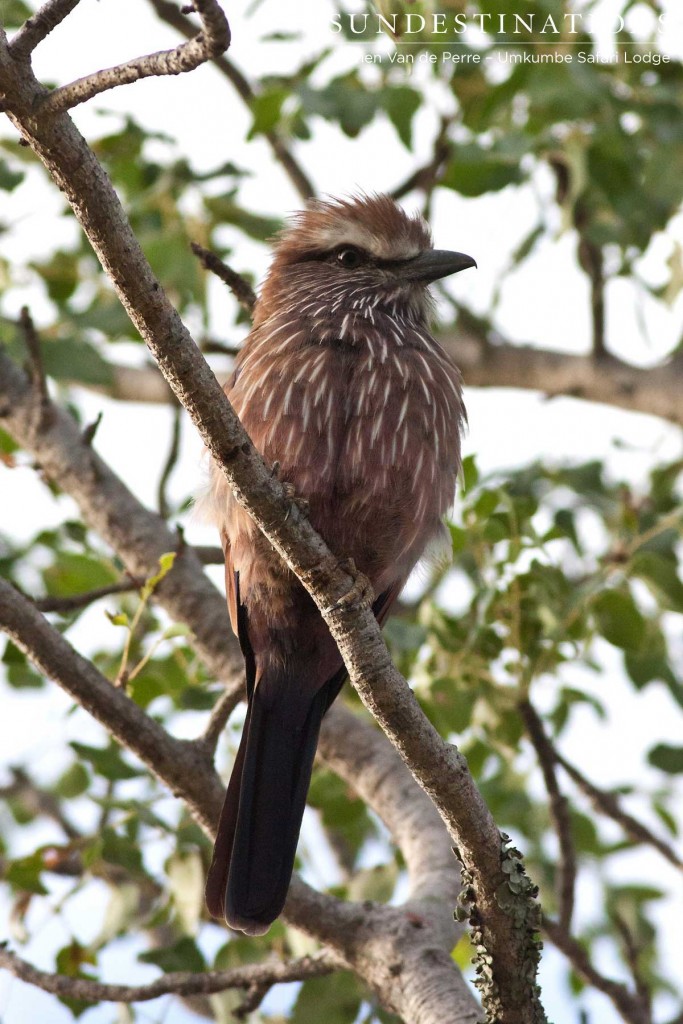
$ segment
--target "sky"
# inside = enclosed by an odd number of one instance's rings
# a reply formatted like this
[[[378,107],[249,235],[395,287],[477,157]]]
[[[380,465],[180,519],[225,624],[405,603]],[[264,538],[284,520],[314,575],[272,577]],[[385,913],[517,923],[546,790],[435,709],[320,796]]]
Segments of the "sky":
[[[681,454],[681,432],[655,418],[566,399],[548,400],[532,393],[466,389],[470,425],[464,453],[475,452],[484,471],[521,465],[535,457],[557,460],[605,458],[613,473],[641,487],[651,463]],[[196,166],[208,168],[229,159],[258,171],[244,189],[244,202],[280,216],[300,203],[263,142],[245,143],[251,117],[208,66],[178,78],[144,81],[102,96],[73,113],[86,138],[104,130],[94,110],[112,110],[112,127],[130,110],[147,126],[172,133]],[[589,331],[586,283],[575,267],[575,239],[564,235],[547,240],[519,271],[506,279],[497,318],[504,335],[560,351],[586,353]],[[436,246],[474,254],[480,270],[454,279],[453,294],[485,312],[511,251],[535,221],[539,202],[553,189],[550,177],[541,171],[531,187],[471,201],[449,193],[439,194],[431,217]],[[137,55],[177,44],[173,32],[158,23],[143,0],[82,0],[71,17],[39,49],[35,68],[44,80],[62,82]],[[665,692],[636,695],[622,678],[616,654],[605,649],[611,692],[611,727],[608,731],[587,712],[578,712],[563,750],[604,787],[625,780],[655,734],[663,741],[678,742],[675,709]],[[377,124],[358,141],[342,139],[334,128],[318,120],[314,143],[300,145],[299,154],[321,191],[331,194],[391,189],[421,160],[397,149],[392,128]],[[326,40],[334,47],[329,66],[340,72],[358,64],[361,47],[341,46],[331,31],[332,4],[318,0],[297,0],[295,26],[306,28],[301,47],[256,45],[260,34],[281,24],[283,8],[272,0],[264,0],[249,20],[241,10],[230,10],[234,61],[251,76],[267,71],[288,71]],[[153,505],[159,454],[166,451],[169,423],[167,410],[133,406],[125,410],[100,396],[82,394],[88,420],[105,411],[96,446],[139,497]],[[83,714],[75,727],[64,716],[68,704],[55,688],[49,699],[6,691],[2,693],[4,727],[0,766],[28,757],[46,777],[52,775],[65,729],[89,730]],[[608,287],[609,344],[616,355],[642,366],[655,364],[678,340],[683,304],[665,313],[621,280]],[[0,207],[0,220],[12,228],[0,241],[21,258],[41,259],[49,248],[72,241],[76,227],[54,220],[63,203],[55,189],[40,186],[38,171]],[[28,465],[11,472],[0,466],[0,495],[13,491],[12,505],[0,504],[0,528],[16,537],[31,536],[36,524],[62,521],[66,499],[53,500]],[[5,1024],[20,1024],[29,1019],[68,1020],[50,1001],[15,982],[0,978],[0,1016]],[[657,236],[638,270],[651,283],[661,282],[675,241],[683,245],[683,215],[665,236]],[[201,445],[188,429],[173,486],[179,496],[201,482]],[[557,1024],[570,1020],[555,953],[547,956],[543,979],[547,1005]],[[234,265],[265,272],[268,252],[228,228],[225,237],[235,248]],[[55,927],[46,918],[27,954],[49,967]],[[39,324],[48,314],[29,285],[8,297],[3,312],[13,314],[28,300]],[[427,150],[444,98],[436,95],[432,108],[416,124],[417,149]],[[683,50],[681,14],[674,0],[664,6],[673,18],[664,44],[679,55]],[[662,909],[671,958],[680,944],[674,939],[681,908],[670,903]],[[107,978],[131,980],[132,951],[107,962]],[[653,870],[647,854],[635,852],[619,861],[625,876]],[[232,323],[232,301],[216,286],[213,299],[214,321]],[[87,615],[71,637],[83,646],[101,625]],[[189,1011],[177,1007],[163,1012],[164,1024],[189,1022]],[[600,996],[592,1004],[602,1024],[618,1020]],[[588,914],[596,893],[589,882],[580,893],[579,912]],[[213,543],[212,532],[192,522],[189,537],[199,543]],[[87,1024],[113,1020],[113,1009],[88,1012]],[[607,22],[617,5],[609,0],[597,7]],[[134,966],[135,978],[151,978],[152,968]],[[5,933],[5,908],[0,902],[0,933]],[[647,773],[637,782],[652,785],[656,776]],[[581,685],[597,687],[596,679],[580,678]],[[663,881],[674,879],[656,862]],[[414,83],[426,84],[418,67]],[[642,318],[648,327],[645,338],[638,325]],[[162,1019],[161,1013],[150,1011],[150,1020]],[[637,6],[633,17],[647,17]],[[78,918],[73,927],[88,929]]]

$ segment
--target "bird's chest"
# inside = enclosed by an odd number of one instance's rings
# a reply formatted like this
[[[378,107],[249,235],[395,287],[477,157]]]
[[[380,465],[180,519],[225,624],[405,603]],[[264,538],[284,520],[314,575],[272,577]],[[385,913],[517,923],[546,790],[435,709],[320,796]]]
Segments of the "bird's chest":
[[[433,489],[442,473],[454,477],[457,469],[459,421],[462,412],[456,370],[427,352],[403,342],[397,332],[373,331],[360,338],[336,335],[330,342],[269,351],[268,356],[247,359],[228,394],[251,437],[267,461],[279,463],[281,474],[305,497],[325,496],[338,502],[352,492],[356,501],[409,492],[420,483]]]

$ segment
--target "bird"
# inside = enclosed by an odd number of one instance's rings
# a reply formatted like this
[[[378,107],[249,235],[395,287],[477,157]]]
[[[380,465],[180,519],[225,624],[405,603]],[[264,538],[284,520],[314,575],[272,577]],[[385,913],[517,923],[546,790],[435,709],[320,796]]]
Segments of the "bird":
[[[453,502],[461,458],[461,435],[466,418],[459,371],[429,330],[434,307],[428,284],[477,264],[465,253],[434,249],[430,229],[420,214],[409,214],[386,194],[355,193],[347,197],[311,200],[275,238],[272,260],[253,312],[252,328],[238,354],[225,392],[257,450],[302,503],[312,524],[337,558],[351,562],[370,581],[374,615],[382,625],[419,558],[444,533],[443,517]],[[248,935],[263,935],[282,911],[290,883],[321,722],[345,681],[347,671],[334,641],[314,601],[235,498],[219,467],[211,462],[204,505],[222,537],[229,618],[244,655],[248,710],[221,813],[205,889],[209,913]]]

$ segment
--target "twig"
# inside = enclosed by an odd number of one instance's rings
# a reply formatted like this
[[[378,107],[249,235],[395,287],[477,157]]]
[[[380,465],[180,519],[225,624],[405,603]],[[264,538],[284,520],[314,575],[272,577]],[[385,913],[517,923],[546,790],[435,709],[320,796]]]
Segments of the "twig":
[[[0,966],[19,979],[54,995],[93,1003],[108,1002],[134,1003],[152,1000],[168,994],[180,996],[208,995],[234,988],[263,988],[263,995],[274,984],[295,981],[329,974],[339,967],[339,963],[333,954],[326,952],[289,961],[246,965],[227,970],[196,973],[186,971],[169,973],[151,983],[135,986],[103,983],[39,970],[6,948],[0,947]]]
[[[198,258],[204,268],[218,276],[230,289],[240,305],[247,313],[251,314],[257,299],[256,293],[246,279],[227,265],[217,254],[192,241],[191,246],[192,251]]]
[[[242,680],[239,685],[230,687],[223,692],[212,709],[206,729],[197,742],[213,757],[215,753],[218,742],[223,730],[233,711],[245,696],[244,684]]]
[[[45,676],[54,680],[105,727],[119,741],[139,757],[155,775],[163,779],[167,785],[182,794],[195,818],[212,834],[223,794],[223,786],[211,767],[210,761],[193,745],[174,738],[98,671],[92,663],[83,658],[19,591],[0,578],[0,626],[20,649],[26,653]]]
[[[222,355],[233,358],[240,352],[240,346],[236,345],[229,345],[210,338],[205,338],[200,342],[200,347],[203,352],[208,355]]]
[[[602,248],[589,240],[585,235],[581,234],[585,219],[584,215],[577,204],[575,215],[575,223],[580,235],[580,239],[578,247],[578,259],[581,267],[588,277],[590,284],[592,336],[592,358],[597,361],[604,359],[607,355],[606,344],[606,330],[604,258]]]
[[[278,161],[284,169],[300,198],[305,201],[315,196],[316,191],[308,176],[276,131],[267,131],[264,135]],[[161,20],[170,25],[187,38],[192,38],[195,30],[191,21],[180,11],[176,5],[168,0],[150,0],[151,5]],[[250,106],[255,94],[251,86],[245,77],[226,56],[219,56],[214,61],[216,67],[231,83],[246,105]]]
[[[63,597],[49,597],[37,599],[33,602],[36,608],[43,613],[55,612],[64,614],[81,609],[107,596],[138,590],[144,585],[144,579],[130,577],[129,579],[77,594]]]
[[[219,565],[224,562],[225,556],[221,547],[217,545],[195,545],[192,549],[197,557],[203,565]]]
[[[64,814],[59,801],[54,795],[42,789],[34,782],[23,768],[18,766],[14,766],[9,769],[12,775],[12,782],[0,788],[0,799],[21,798],[30,808],[31,812],[44,815],[57,823],[69,840],[74,840],[80,837],[80,833]]]
[[[679,868],[683,868],[683,861],[677,852],[668,844],[622,808],[617,797],[613,794],[600,789],[592,783],[574,766],[565,759],[559,752],[555,750],[555,758],[557,762],[571,778],[577,786],[589,799],[596,809],[619,824],[633,841],[650,845],[659,851],[670,863]]]
[[[19,322],[28,356],[32,385],[40,397],[40,412],[41,422],[49,415],[50,399],[42,357],[40,342],[28,307],[24,306],[21,310]]]
[[[196,0],[195,8],[201,19],[203,30],[175,48],[138,57],[110,68],[93,73],[56,89],[45,98],[41,105],[41,114],[49,113],[54,115],[72,108],[105,91],[152,76],[176,75],[190,71],[222,54],[229,47],[231,38],[228,22],[217,0]]]
[[[25,22],[10,42],[10,50],[15,60],[20,60],[28,58],[32,52],[47,36],[62,21],[75,9],[80,0],[47,0],[39,10]]]
[[[440,120],[440,126],[432,148],[432,157],[427,163],[413,172],[399,185],[391,193],[393,199],[399,200],[412,191],[417,190],[424,191],[428,197],[438,182],[439,172],[451,153],[452,146],[448,138],[448,131],[452,122],[452,117],[442,116]]]
[[[524,700],[519,703],[520,712],[526,726],[528,735],[537,755],[550,801],[550,809],[560,848],[560,862],[558,874],[558,901],[560,909],[559,927],[569,932],[574,904],[574,894],[577,868],[568,801],[560,790],[555,769],[557,755],[554,747],[545,732],[542,721],[529,701]]]
[[[103,412],[100,410],[94,420],[83,429],[83,439],[88,446],[92,445],[103,418]]]
[[[182,407],[176,403],[173,413],[173,422],[170,447],[168,453],[159,482],[157,500],[159,513],[164,520],[169,518],[169,505],[166,492],[168,482],[179,457],[182,415]]]
[[[619,914],[612,914],[612,920],[623,942],[625,955],[635,986],[636,992],[643,1006],[647,1008],[650,1022],[652,1018],[652,994],[642,974],[639,961],[641,950],[635,939],[631,929]]]
[[[630,991],[625,985],[604,976],[597,971],[584,947],[554,921],[544,917],[543,928],[547,935],[556,947],[567,957],[578,974],[594,987],[607,996],[628,1024],[650,1024],[649,1008],[643,1004],[639,996]]]

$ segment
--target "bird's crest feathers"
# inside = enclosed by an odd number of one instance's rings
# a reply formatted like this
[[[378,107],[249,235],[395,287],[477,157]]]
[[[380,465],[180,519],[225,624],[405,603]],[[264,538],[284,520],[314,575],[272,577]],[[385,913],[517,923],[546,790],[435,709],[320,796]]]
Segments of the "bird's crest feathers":
[[[297,213],[288,225],[276,238],[275,258],[279,262],[294,262],[305,254],[326,252],[344,245],[356,246],[376,258],[386,260],[400,260],[409,259],[433,247],[429,226],[419,214],[409,215],[386,194],[360,194],[344,198],[332,198],[310,201],[306,210]]]

